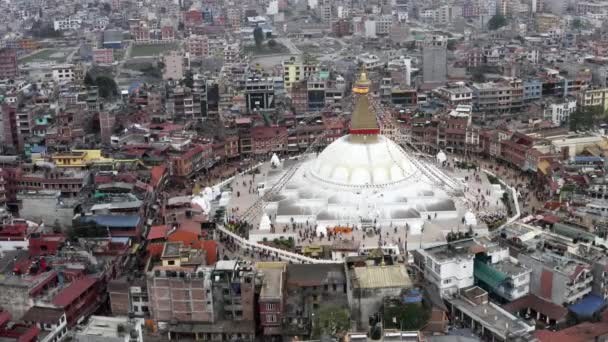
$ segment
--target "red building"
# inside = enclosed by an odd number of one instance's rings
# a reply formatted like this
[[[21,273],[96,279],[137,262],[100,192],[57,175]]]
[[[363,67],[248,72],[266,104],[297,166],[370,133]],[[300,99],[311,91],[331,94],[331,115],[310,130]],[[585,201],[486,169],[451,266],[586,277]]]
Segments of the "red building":
[[[18,76],[18,70],[17,55],[15,49],[9,49],[5,48],[0,50],[0,79],[12,79]]]
[[[99,64],[111,64],[114,62],[113,49],[94,49],[93,52],[93,62]]]
[[[11,316],[9,312],[5,311],[0,311],[0,340],[8,342],[14,341],[17,342],[31,342],[38,341],[38,336],[40,332],[39,327],[22,324],[10,324]]]
[[[4,146],[16,148],[19,143],[19,139],[17,127],[17,112],[16,108],[3,102],[1,109],[1,112],[3,124],[3,133],[0,137],[1,141],[4,145]]]
[[[269,127],[265,126],[258,126],[251,129],[253,153],[256,154],[268,154],[274,152],[281,152],[286,150],[288,139],[287,131],[286,127],[280,126]]]
[[[55,255],[60,248],[64,245],[66,239],[64,235],[60,234],[31,234],[29,241],[29,255],[33,257],[37,256],[48,255]]]
[[[161,40],[174,40],[175,38],[175,31],[173,27],[171,26],[163,26],[161,29]]]
[[[52,304],[65,310],[68,327],[73,327],[80,318],[90,315],[98,308],[101,302],[101,295],[99,287],[99,279],[88,276],[75,280],[56,295],[52,301]]]
[[[213,149],[211,143],[206,145],[196,145],[180,155],[174,156],[172,158],[172,163],[173,167],[172,172],[172,176],[179,177],[188,177],[193,173],[198,171],[205,167],[211,160]]]
[[[259,309],[260,325],[265,336],[282,336],[281,326],[283,321],[282,316],[284,304],[284,290],[286,275],[286,264],[281,262],[267,262],[265,263],[257,263],[256,268],[264,274],[263,282],[258,301],[259,305]]]
[[[531,147],[533,143],[533,139],[523,134],[515,132],[510,139],[506,139],[501,141],[501,158],[504,160],[521,169],[525,169],[528,152]]]
[[[193,9],[193,10],[186,11],[184,14],[184,22],[186,26],[197,26],[202,24],[203,22],[203,15],[202,11]]]

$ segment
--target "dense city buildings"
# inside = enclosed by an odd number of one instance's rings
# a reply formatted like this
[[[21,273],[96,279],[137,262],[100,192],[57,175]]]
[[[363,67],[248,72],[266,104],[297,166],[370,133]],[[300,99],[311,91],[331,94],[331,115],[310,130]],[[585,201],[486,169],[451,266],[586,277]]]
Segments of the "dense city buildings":
[[[599,0],[510,0],[416,1],[276,0],[262,1],[58,0],[54,1],[6,1],[0,4],[0,197],[0,340],[25,342],[96,341],[502,341],[517,342],[602,341],[608,336],[608,239],[608,119],[608,4]]]

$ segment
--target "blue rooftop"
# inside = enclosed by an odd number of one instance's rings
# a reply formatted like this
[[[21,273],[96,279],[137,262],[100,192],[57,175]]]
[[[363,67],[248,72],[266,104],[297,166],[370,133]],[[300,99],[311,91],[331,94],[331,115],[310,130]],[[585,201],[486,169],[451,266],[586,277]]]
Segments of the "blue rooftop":
[[[86,222],[93,222],[99,226],[110,228],[136,228],[140,221],[140,216],[126,215],[93,215],[91,216],[86,216],[82,219]]]
[[[587,317],[591,316],[596,312],[600,311],[605,305],[604,299],[599,296],[590,294],[577,303],[569,306],[569,310],[579,316],[583,317]]]
[[[579,163],[599,162],[603,162],[603,157],[595,156],[578,156],[574,157],[574,162]]]

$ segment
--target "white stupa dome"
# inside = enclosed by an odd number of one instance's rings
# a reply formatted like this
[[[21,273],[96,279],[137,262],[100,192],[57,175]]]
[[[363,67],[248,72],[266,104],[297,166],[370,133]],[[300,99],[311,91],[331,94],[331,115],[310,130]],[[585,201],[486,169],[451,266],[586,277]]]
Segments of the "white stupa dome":
[[[343,186],[363,186],[368,185],[379,186],[388,185],[403,181],[416,173],[417,169],[410,159],[396,143],[382,135],[372,136],[364,138],[351,135],[347,135],[338,139],[331,144],[320,154],[312,165],[311,174],[322,181]]]

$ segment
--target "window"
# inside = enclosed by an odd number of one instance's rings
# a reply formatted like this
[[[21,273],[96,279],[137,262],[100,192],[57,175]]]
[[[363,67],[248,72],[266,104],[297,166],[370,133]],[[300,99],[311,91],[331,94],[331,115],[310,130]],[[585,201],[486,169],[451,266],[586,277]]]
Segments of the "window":
[[[175,265],[175,261],[173,260],[169,260],[168,263],[168,265]]]
[[[274,311],[276,309],[276,305],[274,304],[266,304],[266,310],[269,311]]]

